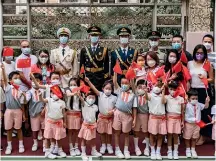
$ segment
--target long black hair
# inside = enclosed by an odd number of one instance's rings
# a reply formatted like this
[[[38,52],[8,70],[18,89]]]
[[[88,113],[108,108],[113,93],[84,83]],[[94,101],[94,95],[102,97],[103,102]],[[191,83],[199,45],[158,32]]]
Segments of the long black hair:
[[[202,62],[206,61],[204,60],[207,59],[207,50],[205,46],[201,44],[199,44],[194,48],[193,53],[193,58],[196,62],[197,61],[196,54],[199,49],[202,49],[203,51],[204,56],[202,60]]]
[[[48,55],[48,61],[46,63],[47,68],[52,69],[54,68],[52,64],[50,62],[50,55],[48,51],[49,50],[43,49],[42,48],[39,52],[39,57],[41,53],[46,53],[44,54]],[[42,65],[40,61],[37,62],[37,67],[40,68],[41,68],[41,64]]]

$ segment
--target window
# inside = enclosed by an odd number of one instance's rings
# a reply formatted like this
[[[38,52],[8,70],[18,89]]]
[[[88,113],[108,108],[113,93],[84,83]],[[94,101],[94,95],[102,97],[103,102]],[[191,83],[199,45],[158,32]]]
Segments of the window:
[[[115,0],[100,0],[100,3],[115,3]]]
[[[125,3],[126,2],[127,4],[128,0],[119,0],[120,4],[121,2]]]

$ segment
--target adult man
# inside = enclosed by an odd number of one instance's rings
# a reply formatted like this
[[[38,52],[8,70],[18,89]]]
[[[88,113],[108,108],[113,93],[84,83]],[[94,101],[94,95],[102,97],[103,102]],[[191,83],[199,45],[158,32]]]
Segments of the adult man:
[[[80,68],[84,68],[85,71],[85,76],[89,78],[89,79],[94,85],[98,90],[102,90],[102,85],[103,87],[104,82],[109,76],[109,62],[108,49],[104,47],[100,46],[99,42],[101,35],[101,30],[99,27],[95,26],[92,26],[87,29],[87,30],[90,40],[90,45],[85,47],[81,49],[80,62]],[[83,78],[84,74],[80,74],[81,78]]]
[[[172,38],[172,48],[178,50],[178,52],[180,56],[181,60],[184,65],[187,65],[187,62],[193,60],[193,58],[191,54],[187,51],[183,49],[184,42],[183,41],[183,37],[180,35],[174,35]],[[182,54],[185,54],[186,58],[186,60],[184,60],[185,58],[184,59]]]
[[[130,66],[131,63],[136,60],[137,54],[137,50],[133,49],[134,48],[129,47],[129,41],[131,33],[131,30],[129,28],[125,27],[122,27],[117,30],[117,34],[119,37],[119,48],[111,52],[111,70],[113,74],[113,69],[115,65],[117,60],[119,61],[122,72],[123,70],[123,75],[125,75],[127,71]],[[119,85],[120,83],[122,77],[123,76],[118,74],[117,80],[118,82]]]
[[[157,53],[157,55],[159,58],[160,64],[164,64],[166,59],[166,55],[165,53],[160,51],[158,45],[159,47],[160,37],[161,39],[161,34],[157,31],[152,31],[148,33],[147,36],[147,37],[149,41],[149,47],[150,45],[149,51],[153,51]]]
[[[57,32],[57,36],[59,39],[60,43],[58,48],[51,50],[50,58],[50,62],[55,66],[56,71],[60,72],[61,76],[61,84],[63,88],[69,87],[68,86],[69,81],[73,76],[77,76],[78,72],[78,65],[77,54],[76,50],[71,49],[68,45],[69,39],[71,37],[71,33],[69,29],[64,27],[63,28],[59,28]]]

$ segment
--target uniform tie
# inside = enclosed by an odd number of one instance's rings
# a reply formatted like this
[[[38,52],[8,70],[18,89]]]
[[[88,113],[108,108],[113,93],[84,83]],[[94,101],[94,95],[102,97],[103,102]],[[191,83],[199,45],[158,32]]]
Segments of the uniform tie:
[[[65,53],[65,49],[63,47],[62,52],[63,57]]]
[[[92,47],[92,51],[95,52],[96,48],[94,47]]]
[[[123,49],[123,52],[126,57],[127,53],[126,55],[126,49]]]

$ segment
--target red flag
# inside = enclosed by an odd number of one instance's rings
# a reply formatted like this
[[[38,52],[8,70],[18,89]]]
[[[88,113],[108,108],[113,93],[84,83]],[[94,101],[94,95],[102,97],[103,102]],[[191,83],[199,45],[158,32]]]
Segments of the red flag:
[[[156,84],[157,83],[157,79],[154,74],[150,71],[151,72],[148,72],[147,76],[147,80],[151,82],[153,83],[151,84]]]
[[[13,56],[14,55],[14,51],[13,48],[7,47],[6,46],[3,50],[3,56]]]
[[[203,64],[203,69],[205,69],[208,73],[210,70],[210,66],[211,66],[210,62],[206,59]]]
[[[17,68],[27,68],[31,67],[31,59],[27,58],[28,59],[18,59],[17,64]]]
[[[189,71],[187,67],[183,66],[182,65],[183,69],[183,74],[186,81],[190,80],[191,78],[190,72]]]
[[[138,63],[132,62],[131,67],[132,68],[134,69],[137,68],[141,70],[143,68],[137,64]]]
[[[206,123],[201,120],[201,121],[195,123],[201,128],[204,128],[206,125]]]
[[[181,84],[176,90],[173,96],[174,98],[178,96],[181,96],[185,98],[185,91],[182,86]]]
[[[165,75],[164,67],[166,67],[164,65],[162,66],[157,70],[155,74],[156,78],[159,78]]]
[[[86,85],[85,84],[83,81],[80,81],[80,88],[81,86],[80,91],[81,91],[85,93],[88,93],[90,89],[90,87]]]
[[[129,80],[136,78],[136,75],[133,68],[129,68],[126,74],[125,73],[125,77]]]
[[[184,50],[182,50],[181,57],[182,58],[180,58],[183,63],[188,63],[188,61]]]
[[[201,80],[204,84],[206,89],[208,88],[208,79],[206,78],[202,78]]]
[[[80,70],[80,74],[86,73],[85,72],[84,66],[83,65]]]
[[[173,72],[178,73],[182,70],[182,65],[181,61],[179,61],[173,66],[172,70]]]
[[[63,97],[60,87],[57,85],[55,85],[50,88],[52,92],[53,93],[58,96],[59,99],[62,99]]]
[[[120,66],[119,61],[116,61],[116,63],[113,69],[114,72],[120,74],[122,74],[122,71]]]

